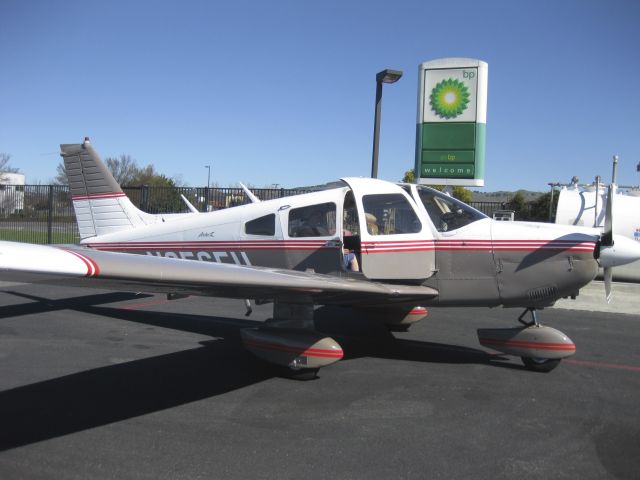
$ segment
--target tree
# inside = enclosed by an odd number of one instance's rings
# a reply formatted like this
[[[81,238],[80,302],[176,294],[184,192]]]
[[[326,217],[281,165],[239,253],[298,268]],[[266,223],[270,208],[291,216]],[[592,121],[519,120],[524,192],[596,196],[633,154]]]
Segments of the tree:
[[[464,187],[460,186],[454,186],[452,190],[452,196],[465,203],[470,203],[472,200],[472,192]]]
[[[464,187],[460,186],[452,186],[451,189],[451,196],[465,203],[468,203],[472,201],[472,192]],[[441,185],[428,185],[432,188],[439,191],[444,191],[447,186]]]
[[[3,173],[17,173],[19,172],[19,168],[12,167],[10,164],[11,156],[10,154],[0,152],[0,172]]]
[[[551,222],[555,221],[555,216],[557,208],[557,204],[559,196],[558,192],[554,195],[552,208],[550,213],[551,192],[547,192],[539,197],[534,201],[529,203],[530,211],[530,220],[545,222],[551,221]]]
[[[105,160],[105,164],[116,180],[121,185],[127,185],[142,184],[135,181],[137,176],[139,175],[140,169],[137,165],[137,163],[129,154],[121,154],[118,158],[114,157],[107,157]]]
[[[148,186],[169,187],[176,187],[176,182],[171,178],[157,172],[152,164],[150,164],[145,167],[137,169],[136,173],[126,185],[129,186],[144,185]]]
[[[127,154],[122,154],[118,157],[107,157],[104,162],[108,169],[116,180],[122,187],[147,185],[148,186],[155,186],[174,187],[179,186],[180,182],[157,172],[152,164],[140,168],[137,164],[136,160]],[[57,175],[51,182],[59,185],[67,185],[68,183],[64,162],[61,161],[56,168]]]
[[[409,170],[407,170],[404,174],[402,181],[402,182],[407,183],[415,183],[415,173],[413,169]]]
[[[528,213],[527,204],[525,200],[524,195],[521,191],[518,191],[510,200],[507,205],[509,209],[514,211],[516,220],[523,220],[528,217]]]
[[[56,169],[57,175],[52,179],[51,183],[55,184],[56,185],[68,185],[68,179],[66,174],[66,170],[65,166],[63,162],[61,162],[57,165]]]

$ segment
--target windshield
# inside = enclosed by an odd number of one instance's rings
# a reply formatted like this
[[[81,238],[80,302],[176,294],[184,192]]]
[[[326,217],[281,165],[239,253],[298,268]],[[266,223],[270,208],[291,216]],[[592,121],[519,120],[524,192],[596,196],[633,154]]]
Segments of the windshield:
[[[440,232],[451,231],[462,227],[474,222],[488,217],[481,212],[458,200],[428,187],[416,186],[417,190],[423,205],[436,228]]]

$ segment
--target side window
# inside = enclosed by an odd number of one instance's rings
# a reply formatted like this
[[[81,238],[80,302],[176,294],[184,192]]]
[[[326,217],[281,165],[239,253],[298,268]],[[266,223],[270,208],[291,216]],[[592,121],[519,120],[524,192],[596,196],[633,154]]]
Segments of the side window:
[[[291,237],[305,237],[328,236],[335,235],[336,217],[336,204],[332,202],[290,209],[288,219],[288,235]]]
[[[275,214],[268,214],[270,215],[263,216],[250,221],[245,224],[245,233],[250,235],[275,236]]]
[[[367,195],[363,196],[363,205],[365,213],[367,228],[368,233],[372,235],[383,235],[416,233],[421,231],[422,226],[412,206],[404,196],[400,194],[380,194],[378,195]]]

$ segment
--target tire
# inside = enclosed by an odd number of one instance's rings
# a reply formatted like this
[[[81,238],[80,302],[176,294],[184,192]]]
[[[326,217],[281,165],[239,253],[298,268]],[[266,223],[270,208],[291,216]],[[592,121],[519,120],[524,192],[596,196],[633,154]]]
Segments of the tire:
[[[551,371],[557,367],[560,363],[562,359],[549,359],[529,357],[521,357],[523,363],[527,369],[538,372],[547,373]]]
[[[310,368],[294,369],[285,367],[283,372],[283,376],[291,379],[305,381],[312,380],[316,379],[319,368]]]
[[[400,333],[404,332],[408,332],[411,325],[409,324],[403,324],[395,325],[391,324],[387,324],[385,325],[388,331],[393,332],[400,332]]]

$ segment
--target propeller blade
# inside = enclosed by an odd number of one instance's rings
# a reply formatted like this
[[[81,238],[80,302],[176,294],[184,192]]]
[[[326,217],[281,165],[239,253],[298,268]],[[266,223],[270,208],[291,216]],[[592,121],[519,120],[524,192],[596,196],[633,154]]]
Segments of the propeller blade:
[[[606,299],[607,303],[610,303],[612,296],[612,289],[613,271],[612,267],[606,267],[604,270],[604,280]]]
[[[601,244],[604,246],[613,246],[613,204],[617,188],[615,184],[611,183],[608,188],[607,199],[605,214],[604,229],[603,233],[601,237]]]

